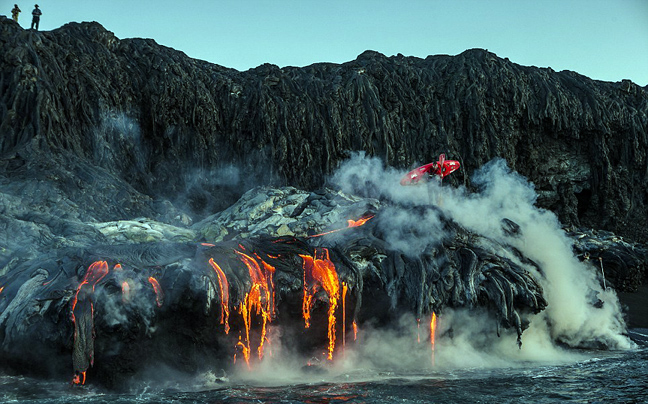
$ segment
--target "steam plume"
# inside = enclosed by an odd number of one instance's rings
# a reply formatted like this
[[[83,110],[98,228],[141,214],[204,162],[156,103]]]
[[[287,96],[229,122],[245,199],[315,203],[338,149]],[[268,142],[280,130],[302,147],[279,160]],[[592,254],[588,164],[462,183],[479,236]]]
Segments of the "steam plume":
[[[544,289],[548,305],[547,309],[532,318],[530,327],[523,336],[523,353],[516,354],[534,358],[534,350],[541,350],[545,353],[559,351],[554,343],[559,342],[572,346],[596,346],[600,343],[613,348],[624,349],[631,348],[634,344],[624,335],[625,326],[616,293],[612,289],[604,290],[598,278],[598,272],[587,262],[578,261],[572,250],[572,244],[554,214],[535,205],[537,197],[533,185],[520,175],[510,170],[503,159],[495,159],[473,174],[472,183],[479,191],[471,192],[463,186],[455,188],[433,180],[420,186],[402,187],[398,182],[404,173],[384,166],[381,160],[356,154],[341,166],[330,181],[346,192],[399,202],[386,208],[392,210],[389,223],[381,222],[382,230],[387,233],[386,240],[405,253],[414,254],[419,247],[410,236],[413,228],[418,237],[428,237],[430,242],[443,237],[436,214],[412,215],[412,211],[426,205],[435,205],[456,222],[471,231],[513,246],[538,264],[540,271],[536,276]],[[453,330],[453,343],[459,345],[468,334],[474,347],[482,332],[483,316],[474,318],[465,313],[445,312],[440,325],[461,324]],[[511,220],[521,227],[517,234],[504,232],[502,225],[502,219]],[[496,349],[506,338],[487,341],[490,349]]]

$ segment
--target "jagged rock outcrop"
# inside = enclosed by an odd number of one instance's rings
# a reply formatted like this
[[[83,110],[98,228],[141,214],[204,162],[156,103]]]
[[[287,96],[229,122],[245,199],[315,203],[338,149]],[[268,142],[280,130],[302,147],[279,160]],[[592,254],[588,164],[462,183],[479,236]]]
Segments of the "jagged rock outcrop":
[[[281,344],[309,357],[313,349],[328,345],[330,358],[341,355],[340,341],[356,327],[393,327],[406,312],[421,320],[448,309],[484,309],[483,323],[492,323],[492,335],[499,333],[499,327],[510,328],[520,344],[530,316],[543,310],[547,305],[540,285],[543,270],[504,240],[500,241],[468,231],[431,204],[416,208],[412,222],[426,221],[437,226],[435,233],[419,233],[406,225],[409,241],[417,247],[393,242],[394,211],[377,201],[324,190],[315,194],[291,188],[271,189],[259,188],[250,192],[228,212],[213,216],[193,227],[204,236],[192,242],[170,242],[179,235],[186,237],[187,233],[167,227],[163,233],[156,224],[136,221],[99,225],[110,241],[136,241],[55,249],[18,264],[6,276],[0,276],[0,354],[3,358],[3,369],[46,376],[67,377],[83,384],[88,377],[115,388],[150,366],[166,366],[186,372],[215,367],[229,369],[236,354],[240,360],[262,356],[264,342],[278,344],[265,334],[268,326],[281,326]],[[224,218],[238,230],[211,238],[210,233]],[[362,225],[348,227],[339,222],[350,215],[364,219]],[[136,242],[145,227],[158,238],[147,243]],[[278,236],[283,227],[291,229],[292,235]],[[508,232],[512,238],[520,237],[519,232]],[[510,229],[518,226],[509,221],[505,226]]]
[[[194,213],[209,214],[228,206],[254,184],[294,185],[304,189],[318,189],[349,151],[363,150],[384,160],[388,165],[405,168],[432,160],[440,151],[461,162],[465,173],[451,181],[467,184],[467,175],[494,157],[503,157],[511,167],[531,180],[540,193],[540,205],[554,210],[565,225],[604,229],[645,243],[648,237],[644,223],[648,222],[646,184],[647,176],[648,91],[628,81],[614,83],[595,81],[573,72],[521,66],[483,50],[473,49],[456,56],[388,57],[370,50],[344,65],[322,63],[300,68],[265,65],[243,72],[197,60],[146,39],[118,39],[98,23],[71,23],[50,32],[28,32],[4,17],[1,24],[0,174],[15,181],[37,178],[54,182],[59,191],[103,221],[166,213],[165,208],[154,202],[166,199]]]
[[[574,250],[581,259],[590,260],[600,269],[602,276],[607,282],[606,286],[612,287],[619,291],[637,291],[644,281],[644,277],[648,272],[648,246],[640,243],[629,242],[607,231],[587,230],[589,231],[572,231],[568,233],[574,239]]]
[[[101,223],[85,223],[52,229],[60,243],[48,245],[32,242],[11,251],[3,265],[6,273],[0,276],[0,355],[3,359],[3,369],[23,373],[84,382],[88,379],[112,387],[124,387],[132,377],[156,365],[185,372],[232,367],[232,358],[246,359],[261,354],[267,325],[281,326],[280,341],[303,355],[328,344],[340,356],[340,340],[355,327],[394,327],[405,313],[419,319],[455,309],[484,310],[479,322],[490,325],[491,334],[516,333],[520,344],[531,317],[548,307],[543,286],[551,276],[516,247],[528,244],[524,230],[512,220],[502,219],[498,231],[483,235],[465,228],[427,198],[402,201],[361,197],[327,189],[311,192],[290,188],[256,188],[246,193],[236,204],[187,228],[144,219]],[[577,235],[579,252],[598,255],[608,268],[626,268],[646,258],[631,250],[622,255],[608,253],[627,248],[619,239]],[[587,298],[591,310],[609,309],[597,296],[605,292],[595,283]],[[614,342],[601,333],[576,344],[614,346]],[[311,328],[304,328],[304,306],[311,309]],[[445,328],[461,328],[466,324],[448,323]],[[331,345],[331,335],[337,335],[338,347]],[[556,338],[567,337],[556,327]],[[40,237],[23,233],[25,239]],[[596,267],[589,271],[596,280]],[[327,278],[334,284],[324,286]],[[331,313],[338,319],[332,324]]]

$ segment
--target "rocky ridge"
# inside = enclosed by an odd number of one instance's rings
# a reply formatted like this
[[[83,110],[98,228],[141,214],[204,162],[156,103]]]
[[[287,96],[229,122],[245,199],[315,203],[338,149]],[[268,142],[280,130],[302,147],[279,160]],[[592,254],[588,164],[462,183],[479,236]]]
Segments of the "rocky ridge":
[[[648,241],[646,203],[648,91],[628,81],[615,83],[595,81],[574,72],[522,66],[483,50],[473,49],[456,56],[388,57],[370,50],[345,64],[320,63],[301,68],[264,65],[242,72],[197,60],[146,39],[119,39],[97,23],[71,23],[50,32],[31,32],[4,18],[0,21],[2,42],[0,120],[1,175],[14,179],[46,177],[68,198],[83,205],[98,221],[158,215],[167,209],[154,201],[166,200],[198,219],[228,206],[253,185],[289,185],[311,190],[319,188],[349,152],[362,150],[401,170],[430,161],[442,151],[463,164],[463,174],[450,181],[469,185],[468,175],[488,161],[498,156],[536,185],[540,205],[555,211],[566,226],[604,229],[641,242]]]

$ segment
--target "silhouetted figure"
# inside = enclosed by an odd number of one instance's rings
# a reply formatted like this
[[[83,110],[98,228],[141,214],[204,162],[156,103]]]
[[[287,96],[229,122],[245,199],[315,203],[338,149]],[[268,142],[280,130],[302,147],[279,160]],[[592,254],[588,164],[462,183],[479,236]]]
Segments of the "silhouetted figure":
[[[21,11],[17,4],[15,4],[13,9],[12,10],[12,19],[17,22],[18,22],[18,18],[19,14]]]
[[[39,7],[36,3],[35,8],[32,12],[33,20],[32,18],[31,28],[34,29],[38,30],[39,25],[40,17],[42,14],[41,9],[40,11]]]

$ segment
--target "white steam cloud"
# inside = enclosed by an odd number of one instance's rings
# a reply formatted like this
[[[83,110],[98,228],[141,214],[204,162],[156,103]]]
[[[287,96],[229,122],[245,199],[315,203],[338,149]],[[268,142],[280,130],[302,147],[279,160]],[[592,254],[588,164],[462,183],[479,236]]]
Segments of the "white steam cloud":
[[[97,306],[101,313],[101,316],[108,326],[124,325],[128,325],[133,315],[137,315],[137,321],[143,322],[146,327],[146,334],[152,334],[156,328],[152,326],[155,313],[156,305],[154,290],[152,286],[147,279],[131,270],[117,269],[113,269],[112,274],[116,283],[122,286],[122,293],[110,293],[104,288],[98,288],[96,292]]]
[[[367,157],[361,153],[355,155],[341,166],[331,181],[345,192],[389,199],[399,203],[390,207],[389,223],[380,222],[391,246],[407,253],[415,253],[427,243],[441,236],[438,217],[434,214],[420,215],[411,214],[417,207],[433,204],[466,229],[513,246],[539,265],[541,273],[535,274],[543,288],[548,305],[544,311],[532,317],[530,327],[523,332],[521,349],[517,350],[514,333],[503,333],[501,338],[497,337],[493,323],[486,314],[463,311],[445,311],[439,320],[438,336],[453,324],[453,338],[437,340],[437,365],[465,361],[467,365],[500,365],[511,360],[560,361],[576,357],[558,346],[557,341],[572,346],[602,343],[616,349],[629,349],[635,345],[624,335],[625,325],[617,296],[612,289],[604,290],[600,284],[597,269],[587,262],[580,262],[573,253],[571,241],[562,229],[557,217],[551,212],[534,206],[537,198],[533,185],[523,177],[509,169],[504,160],[495,160],[482,167],[473,177],[472,182],[480,191],[475,193],[469,192],[464,186],[456,188],[433,181],[417,186],[401,186],[399,182],[404,173],[383,165],[382,160]],[[370,333],[369,340],[357,345],[358,357],[378,357],[377,363],[384,362],[391,352],[397,360],[413,349],[402,341],[377,333]],[[504,218],[511,220],[520,226],[521,237],[506,234],[501,227]],[[429,235],[427,239],[413,242],[411,229],[415,229],[416,237]],[[400,353],[397,346],[406,346]],[[371,348],[372,343],[380,348]]]

